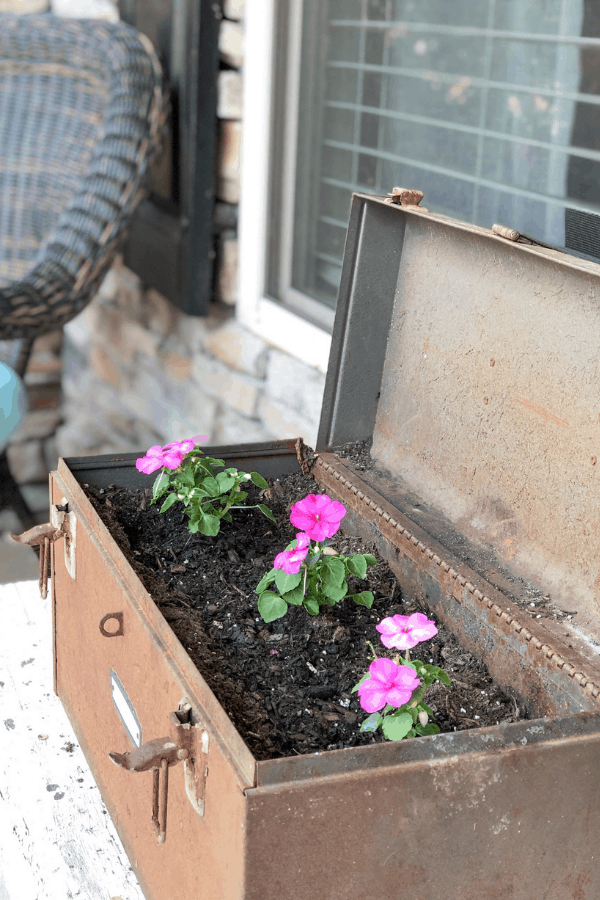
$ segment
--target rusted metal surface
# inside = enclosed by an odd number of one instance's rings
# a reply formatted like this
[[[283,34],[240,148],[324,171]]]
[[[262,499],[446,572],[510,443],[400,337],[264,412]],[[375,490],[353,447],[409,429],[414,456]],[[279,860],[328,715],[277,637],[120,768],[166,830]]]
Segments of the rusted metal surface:
[[[464,535],[493,550],[507,564],[578,615],[578,623],[595,641],[600,639],[600,530],[589,525],[597,520],[597,466],[591,460],[598,457],[597,348],[600,344],[600,266],[548,248],[503,240],[487,229],[356,194],[352,204],[317,451],[348,441],[373,438],[372,454],[379,469],[408,482],[419,496],[445,514]]]
[[[328,900],[402,898],[465,900],[598,900],[600,876],[595,844],[600,822],[600,662],[596,648],[579,625],[527,618],[518,605],[525,580],[564,596],[590,634],[600,634],[594,559],[600,558],[596,495],[597,379],[591,378],[600,336],[600,315],[595,299],[599,268],[545,248],[512,244],[486,231],[425,212],[400,188],[393,203],[357,195],[352,209],[316,454],[295,441],[210,450],[233,465],[271,476],[306,470],[348,509],[344,529],[376,542],[406,591],[422,596],[467,649],[481,656],[498,682],[523,702],[532,718],[509,725],[257,763],[92,508],[78,483],[140,487],[148,482],[135,468],[136,454],[61,461],[51,480],[51,503],[67,503],[77,552],[53,552],[56,685],[146,895],[154,900],[173,897],[189,900],[312,900],[316,890]],[[331,445],[373,437],[374,469],[363,473],[328,452]],[[175,761],[179,750],[189,753],[181,766]]]
[[[59,507],[55,510],[59,521],[56,525],[52,523],[46,523],[35,526],[19,535],[10,533],[10,537],[14,542],[34,547],[40,546],[39,563],[39,586],[41,598],[46,600],[49,569],[50,551],[50,544],[56,541],[70,536],[70,522],[63,509]]]
[[[384,202],[391,204],[396,204],[406,208],[417,207],[424,212],[428,212],[427,207],[420,207],[420,203],[424,197],[423,192],[417,190],[398,187],[394,187]]]
[[[569,721],[557,720],[557,729],[543,722],[526,722],[464,734],[442,735],[391,745],[398,755],[395,764],[373,768],[365,764],[339,777],[307,777],[247,790],[247,881],[253,888],[246,896],[250,900],[312,900],[316,893],[327,900],[408,898],[462,900],[592,900],[600,895],[600,880],[596,836],[600,825],[599,718],[584,714]],[[286,760],[258,764],[279,766],[284,776]],[[355,753],[347,750],[326,752],[325,757]]]
[[[254,784],[255,766],[253,757],[96,514],[73,475],[61,460],[51,479],[51,503],[59,503],[64,495],[78,520],[76,579],[69,575],[62,552],[54,553],[53,595],[55,643],[56,690],[65,707],[141,885],[148,900],[162,900],[173,895],[174,877],[179,898],[205,897],[238,900],[243,895],[244,789]],[[190,705],[189,725],[194,737],[194,767],[187,758],[170,773],[166,803],[159,802],[159,837],[168,819],[167,840],[159,845],[152,820],[153,772],[133,774],[110,761],[109,753],[130,753],[134,747],[113,704],[109,671],[117,672],[142,726],[144,739],[161,738],[174,726],[169,715],[184,699]],[[123,636],[108,641],[97,627],[103,616],[116,610],[123,611]],[[163,793],[168,782],[161,782]]]
[[[451,220],[442,223],[388,205],[389,214],[406,217],[394,308],[390,325],[371,451],[377,467],[405,479],[422,498],[436,506],[467,536],[491,547],[501,558],[578,613],[583,628],[600,640],[600,530],[589,526],[598,518],[598,470],[590,462],[600,443],[598,420],[598,347],[600,343],[600,268],[551,250],[504,241],[481,229],[464,229]]]
[[[124,560],[63,460],[53,478],[53,495],[67,496],[79,522],[77,586],[67,573],[60,553],[56,560],[57,683],[63,700],[147,898],[158,900],[170,896],[175,872],[180,900],[311,900],[316,886],[328,900],[359,896],[377,900],[418,892],[422,900],[491,898],[595,900],[600,888],[600,870],[591,860],[600,807],[600,712],[546,718],[473,731],[257,763]],[[474,637],[466,616],[496,629],[495,659],[517,653],[507,636],[534,648],[538,655],[523,659],[523,670],[540,687],[536,699],[540,710],[558,708],[547,671],[543,679],[535,669],[553,669],[572,687],[564,689],[563,707],[593,707],[597,673],[585,668],[566,677],[556,662],[536,623],[530,623],[531,640],[514,630],[515,617],[499,606],[497,589],[483,590],[427,545],[418,526],[408,524],[342,461],[322,453],[314,461],[313,475],[348,507],[350,517],[387,530],[382,542],[422,567],[432,564],[442,591],[458,597],[466,612],[453,629]],[[111,703],[107,672],[118,671],[143,725],[145,743],[133,749]],[[125,634],[110,642],[99,633],[98,621],[117,607],[119,597]],[[234,761],[230,750],[236,739],[247,755]],[[174,762],[179,749],[191,750],[182,767]],[[479,605],[471,611],[464,598],[472,597]],[[565,778],[565,771],[577,771],[577,779]],[[564,893],[573,883],[581,893]],[[202,729],[188,727],[195,717]],[[182,695],[190,702],[177,706]],[[211,744],[202,748],[204,734]]]

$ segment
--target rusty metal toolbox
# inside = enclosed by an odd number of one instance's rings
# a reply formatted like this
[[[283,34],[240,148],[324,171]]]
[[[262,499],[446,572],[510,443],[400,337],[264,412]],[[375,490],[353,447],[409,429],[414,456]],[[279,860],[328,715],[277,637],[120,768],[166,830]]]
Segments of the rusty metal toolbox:
[[[364,900],[438,899],[597,900],[600,895],[600,616],[600,529],[598,495],[600,432],[600,266],[550,249],[524,243],[420,209],[416,193],[396,191],[392,200],[354,195],[313,476],[348,508],[348,529],[376,541],[406,591],[418,593],[470,651],[482,656],[496,680],[524,703],[531,719],[495,727],[269,761],[256,761],[100,520],[80,484],[146,486],[148,479],[134,469],[138,454],[62,459],[50,477],[52,521],[65,537],[52,543],[55,688],[66,709],[147,899],[161,900]],[[293,441],[213,449],[231,464],[274,476],[299,469]],[[329,451],[342,443],[371,439],[373,468],[360,470]],[[535,619],[522,609],[533,590],[547,593],[572,619]],[[136,750],[138,775],[112,764],[116,754]]]

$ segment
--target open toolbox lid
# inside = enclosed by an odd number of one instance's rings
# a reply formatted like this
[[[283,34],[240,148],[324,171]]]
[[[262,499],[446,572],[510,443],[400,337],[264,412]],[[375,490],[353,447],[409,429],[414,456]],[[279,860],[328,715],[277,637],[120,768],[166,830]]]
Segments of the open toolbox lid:
[[[420,192],[395,192],[393,198],[409,205],[358,193],[353,196],[317,449],[322,459],[330,448],[372,438],[372,468],[358,471],[361,482],[374,489],[401,518],[495,588],[497,595],[521,602],[520,620],[536,631],[536,621],[522,606],[543,596],[571,616],[547,624],[556,639],[560,636],[568,658],[571,645],[597,670],[600,635],[600,522],[598,494],[600,439],[600,266],[546,247],[514,242],[487,230],[418,208]]]

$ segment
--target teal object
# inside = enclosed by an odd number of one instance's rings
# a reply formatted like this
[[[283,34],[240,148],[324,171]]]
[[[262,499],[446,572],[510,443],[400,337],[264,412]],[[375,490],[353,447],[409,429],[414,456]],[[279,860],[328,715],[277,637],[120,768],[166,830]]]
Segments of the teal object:
[[[0,361],[0,452],[6,447],[10,434],[16,429],[28,408],[26,389],[22,379],[8,366]]]

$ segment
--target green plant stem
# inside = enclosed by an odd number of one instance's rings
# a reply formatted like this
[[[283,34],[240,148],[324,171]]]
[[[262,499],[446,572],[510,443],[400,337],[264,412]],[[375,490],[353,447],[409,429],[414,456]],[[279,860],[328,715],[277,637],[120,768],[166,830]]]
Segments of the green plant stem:
[[[377,657],[373,645],[370,641],[366,641],[366,643],[370,646],[373,656],[374,659],[378,658]]]

